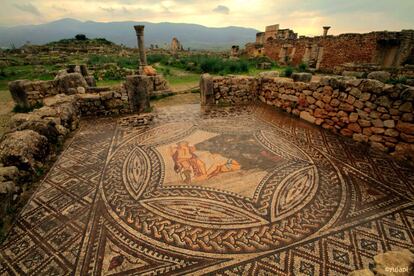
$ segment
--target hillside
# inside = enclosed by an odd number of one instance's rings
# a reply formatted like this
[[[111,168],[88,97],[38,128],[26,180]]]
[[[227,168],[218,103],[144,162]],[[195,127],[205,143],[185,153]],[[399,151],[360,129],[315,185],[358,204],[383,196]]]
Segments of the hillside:
[[[251,28],[233,27],[213,28],[195,24],[177,23],[157,23],[128,21],[122,22],[110,22],[106,23],[90,21],[83,22],[75,19],[63,19],[39,25],[30,25],[11,27],[0,27],[0,47],[6,48],[12,45],[19,47],[23,45],[28,41],[33,44],[43,44],[74,36],[80,33],[84,34],[90,38],[94,38],[103,37],[118,44],[123,44],[133,48],[136,44],[136,37],[132,26],[141,24],[146,26],[145,33],[145,42],[147,47],[151,44],[158,44],[160,48],[166,43],[170,44],[172,37],[177,37],[184,46],[196,49],[221,49],[236,45],[244,46],[247,42],[254,41],[257,30]]]

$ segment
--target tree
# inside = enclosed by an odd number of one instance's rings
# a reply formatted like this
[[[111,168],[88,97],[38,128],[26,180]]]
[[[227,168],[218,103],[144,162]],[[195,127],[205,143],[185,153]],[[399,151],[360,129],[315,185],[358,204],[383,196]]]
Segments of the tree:
[[[77,34],[75,37],[76,40],[87,40],[87,39],[86,35],[82,34]]]

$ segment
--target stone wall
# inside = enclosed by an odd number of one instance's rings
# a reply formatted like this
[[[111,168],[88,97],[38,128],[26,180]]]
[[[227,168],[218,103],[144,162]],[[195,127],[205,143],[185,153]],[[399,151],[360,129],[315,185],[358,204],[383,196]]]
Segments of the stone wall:
[[[414,60],[414,30],[403,30],[400,32],[374,32],[362,34],[343,34],[336,36],[329,35],[325,36],[308,37],[302,36],[298,38],[294,36],[280,36],[270,37],[262,43],[250,43],[246,44],[246,51],[249,56],[256,56],[262,54],[267,56],[281,64],[291,64],[296,66],[303,62],[309,64],[310,67],[329,72],[333,72],[336,66],[340,66],[346,63],[364,64],[369,63],[378,64],[381,68],[396,67],[406,64],[413,64]]]
[[[259,80],[253,77],[225,76],[227,77],[214,77],[214,83],[213,87],[214,101],[217,104],[221,105],[244,104],[254,101],[257,97],[255,92],[258,91]]]
[[[226,77],[214,77],[203,75],[201,83],[205,83],[205,78],[209,80],[213,85],[201,87],[202,101],[207,104],[217,104],[224,103],[229,104],[250,103],[257,100],[276,107],[310,122],[344,136],[350,137],[356,141],[367,143],[376,148],[394,155],[414,159],[414,113],[413,109],[414,95],[414,87],[399,84],[395,85],[385,84],[377,80],[336,77],[324,77],[318,82],[305,83],[288,81],[280,78]]]
[[[149,100],[146,98],[154,94],[169,91],[167,82],[162,76],[158,75],[151,76],[139,75],[131,75],[126,78],[126,82],[116,87],[96,87],[95,82],[93,77],[88,75],[87,70],[85,66],[75,66],[76,69],[70,69],[59,72],[55,79],[50,81],[40,81],[20,80],[14,81],[9,83],[9,88],[14,101],[21,109],[29,110],[42,105],[49,99],[57,95],[75,95],[76,104],[79,109],[80,115],[93,115],[98,116],[115,114],[113,115],[124,114],[134,112],[141,112],[149,107]],[[142,99],[141,95],[146,95]]]
[[[344,75],[348,73],[354,74],[356,76],[367,76],[369,73],[377,71],[385,71],[389,73],[391,78],[395,79],[404,78],[414,79],[414,65],[406,65],[398,67],[388,68],[382,68],[380,66],[373,64],[360,64],[348,63],[340,66],[335,67],[334,70],[335,74]]]
[[[85,77],[81,73],[75,72],[69,73],[65,70],[57,75],[54,80],[48,81],[41,81],[19,80],[9,82],[9,89],[15,103],[22,108],[30,109],[37,104],[42,102],[43,99],[52,96],[63,93],[69,95],[81,93],[84,93],[86,89],[89,85]]]
[[[88,89],[86,93],[81,94],[77,94],[77,104],[79,108],[81,115],[91,116],[112,115],[117,115],[122,114],[131,113],[128,94],[123,84],[121,86],[112,90],[108,88],[92,90]]]

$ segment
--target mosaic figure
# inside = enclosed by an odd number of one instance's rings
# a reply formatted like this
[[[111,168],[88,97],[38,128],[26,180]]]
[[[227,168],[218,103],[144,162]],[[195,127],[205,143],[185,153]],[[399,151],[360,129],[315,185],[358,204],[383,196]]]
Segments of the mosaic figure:
[[[195,146],[186,141],[181,141],[169,149],[174,163],[174,171],[182,177],[184,183],[188,184],[194,181],[200,181],[211,178],[219,174],[238,170],[241,168],[240,164],[235,160],[223,156],[217,153],[212,153],[208,151],[196,151]]]

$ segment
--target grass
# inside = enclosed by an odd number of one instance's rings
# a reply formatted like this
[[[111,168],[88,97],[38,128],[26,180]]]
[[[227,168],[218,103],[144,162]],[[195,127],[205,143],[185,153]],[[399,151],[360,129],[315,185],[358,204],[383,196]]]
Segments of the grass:
[[[200,78],[200,74],[191,72],[181,69],[170,66],[163,65],[159,64],[153,65],[159,73],[163,74],[166,79],[170,85],[170,88],[174,91],[180,91],[190,89],[198,85]]]
[[[176,105],[189,104],[195,104],[200,103],[200,94],[198,93],[187,93],[185,94],[180,94],[172,96],[166,97],[160,98],[162,99],[151,100],[151,105],[155,107],[155,109],[161,107]]]
[[[99,80],[101,81],[97,81],[97,85],[98,87],[105,86],[110,86],[110,87],[119,85],[120,84],[124,81],[122,80]]]
[[[192,75],[176,76],[166,76],[167,81],[172,85],[176,85],[183,84],[193,83],[197,84],[198,83],[200,79],[200,75],[196,74],[190,74]]]
[[[128,57],[122,57],[114,55],[91,55],[88,59],[88,64],[91,65],[101,65],[109,63],[115,63],[120,67],[122,68],[135,69],[137,68],[139,63],[137,55]]]
[[[3,73],[0,76],[0,90],[8,90],[8,82],[15,80],[21,79],[36,80],[52,80],[60,67],[53,65],[20,65],[18,66],[9,66],[3,69]]]

